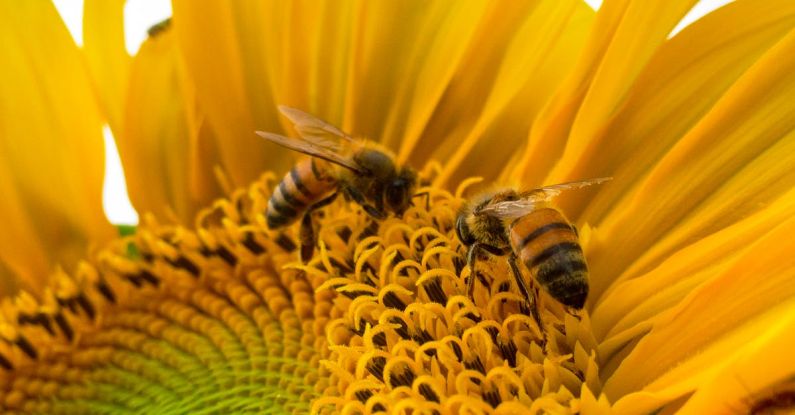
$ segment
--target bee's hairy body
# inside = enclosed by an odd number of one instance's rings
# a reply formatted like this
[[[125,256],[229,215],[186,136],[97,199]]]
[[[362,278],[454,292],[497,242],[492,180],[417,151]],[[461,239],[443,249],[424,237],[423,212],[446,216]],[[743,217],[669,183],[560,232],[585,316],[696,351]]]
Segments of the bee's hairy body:
[[[355,150],[349,157],[365,169],[370,174],[362,175],[319,158],[310,158],[300,161],[286,174],[273,193],[269,201],[266,213],[268,225],[272,230],[295,223],[312,205],[321,201],[335,190],[339,190],[348,198],[360,204],[368,203],[374,205],[375,211],[368,211],[371,215],[378,216],[385,215],[384,209],[386,185],[398,179],[400,174],[410,173],[413,181],[413,171],[399,172],[392,156],[385,150],[380,149],[375,143],[368,143]],[[390,206],[391,210],[396,210],[394,206]]]
[[[364,201],[372,205],[383,214],[386,194],[385,195],[386,186],[391,183],[410,173],[410,182],[414,180],[413,170],[403,168],[400,172],[393,156],[389,151],[373,142],[367,141],[350,156],[357,164],[366,170],[368,174],[361,174],[342,168],[336,167],[338,181],[342,190],[351,198],[355,200],[359,194]],[[390,206],[389,210],[401,214],[405,206]],[[402,190],[410,198],[410,191],[413,187],[413,183]],[[362,200],[357,200],[360,204]]]
[[[509,259],[519,287],[523,294],[530,296],[529,287],[515,263],[517,260],[524,264],[536,282],[558,301],[577,310],[582,309],[588,294],[588,272],[583,252],[580,246],[576,230],[560,212],[553,208],[542,206],[509,222],[494,216],[476,213],[489,204],[516,201],[523,196],[511,189],[478,195],[464,205],[459,212],[456,226],[459,238],[464,245],[470,248],[468,261],[473,267],[479,252],[485,251],[493,255],[510,255]],[[474,280],[470,279],[468,286],[468,292]]]
[[[558,210],[551,208],[541,208],[510,223],[510,234],[511,248],[541,286],[554,298],[563,304],[576,309],[582,309],[588,293],[588,272],[584,256],[576,232],[572,226]]]
[[[289,225],[297,221],[309,207],[320,201],[337,187],[336,180],[330,173],[335,168],[332,164],[324,160],[313,158],[307,158],[296,163],[293,167],[284,177],[273,192],[269,200],[266,212],[268,228],[275,229]]]
[[[492,200],[495,195],[492,193],[486,193],[480,195],[473,200],[463,206],[461,210],[458,214],[459,219],[464,221],[463,226],[459,225],[459,230],[463,231],[462,242],[469,246],[475,242],[507,252],[510,247],[510,243],[503,220],[490,216],[478,216],[473,214],[473,210],[477,209]]]
[[[398,165],[395,156],[383,146],[365,139],[356,139],[332,125],[298,109],[279,105],[280,112],[292,122],[300,137],[292,138],[277,134],[259,131],[258,135],[279,145],[313,157],[295,165],[279,184],[270,198],[266,213],[269,228],[276,229],[289,225],[302,216],[300,233],[301,245],[301,259],[305,262],[310,260],[316,242],[312,214],[316,210],[331,203],[340,194],[360,205],[369,216],[376,220],[386,219],[388,212],[400,216],[412,203],[413,192],[417,182],[416,173],[407,165]]]

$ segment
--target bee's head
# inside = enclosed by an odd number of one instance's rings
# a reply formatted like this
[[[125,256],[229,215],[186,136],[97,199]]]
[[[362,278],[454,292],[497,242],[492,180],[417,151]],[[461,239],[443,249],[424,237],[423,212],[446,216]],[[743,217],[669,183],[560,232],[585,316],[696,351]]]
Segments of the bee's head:
[[[414,171],[408,167],[404,166],[398,172],[386,185],[384,191],[384,198],[387,209],[399,216],[411,205],[411,201],[416,184],[417,179]]]

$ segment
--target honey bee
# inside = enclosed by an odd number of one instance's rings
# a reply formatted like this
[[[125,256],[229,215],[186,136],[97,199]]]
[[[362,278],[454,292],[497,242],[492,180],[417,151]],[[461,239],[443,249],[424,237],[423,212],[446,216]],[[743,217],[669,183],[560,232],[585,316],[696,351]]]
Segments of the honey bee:
[[[588,180],[558,184],[521,192],[510,189],[482,195],[474,198],[459,211],[456,222],[456,230],[459,240],[468,247],[467,262],[471,272],[467,284],[467,293],[471,298],[475,277],[475,264],[481,251],[500,256],[508,255],[508,261],[519,289],[529,304],[535,304],[526,283],[516,262],[518,257],[530,272],[537,283],[559,302],[576,310],[583,309],[588,293],[588,270],[576,229],[559,211],[549,206],[549,202],[563,191],[602,183],[612,178],[599,178]],[[537,311],[533,308],[534,318],[540,323]]]
[[[368,215],[377,220],[386,218],[389,212],[400,215],[412,204],[413,193],[417,182],[417,175],[411,167],[398,165],[393,153],[376,143],[365,139],[355,138],[322,120],[294,108],[279,106],[279,111],[294,124],[300,138],[291,138],[272,133],[257,131],[258,135],[268,140],[312,157],[298,162],[283,178],[271,195],[266,212],[267,224],[270,229],[277,229],[290,225],[303,215],[300,233],[302,262],[307,262],[311,257],[315,244],[315,238],[312,221],[312,212],[332,202],[339,193],[359,204]]]

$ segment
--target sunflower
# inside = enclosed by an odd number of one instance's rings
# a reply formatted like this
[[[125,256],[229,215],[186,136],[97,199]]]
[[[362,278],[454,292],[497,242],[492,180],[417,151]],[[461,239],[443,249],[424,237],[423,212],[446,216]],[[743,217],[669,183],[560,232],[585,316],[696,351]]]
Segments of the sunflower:
[[[737,0],[668,37],[695,1],[607,0],[596,14],[579,0],[362,2],[358,1],[173,3],[173,20],[157,26],[134,58],[124,52],[121,24],[123,1],[85,0],[85,47],[77,49],[49,1],[1,2],[0,189],[4,232],[0,233],[0,406],[4,413],[620,413],[732,413],[786,410],[795,406],[795,264],[792,237],[795,225],[795,3],[782,0]],[[297,155],[255,137],[255,129],[290,135],[292,126],[275,110],[281,104],[296,107],[395,150],[397,161],[417,167],[425,199],[400,216],[374,222],[357,204],[339,200],[319,212],[317,249],[307,264],[297,260],[298,229],[270,230],[263,215],[271,192]],[[583,312],[574,314],[541,291],[537,300],[540,323],[531,317],[503,258],[483,258],[473,294],[468,295],[465,250],[455,234],[456,214],[465,201],[491,182],[521,188],[607,176],[613,181],[562,195],[555,204],[577,226],[590,271],[590,294]],[[144,218],[132,235],[118,236],[101,213],[102,124],[116,135],[132,201]]]

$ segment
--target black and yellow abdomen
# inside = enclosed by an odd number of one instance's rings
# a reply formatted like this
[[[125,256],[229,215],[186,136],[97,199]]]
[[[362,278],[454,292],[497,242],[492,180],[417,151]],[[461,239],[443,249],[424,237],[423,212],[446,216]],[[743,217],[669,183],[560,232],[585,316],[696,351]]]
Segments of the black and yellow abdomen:
[[[551,208],[542,208],[518,219],[510,225],[510,237],[512,249],[529,270],[535,279],[551,296],[565,305],[582,310],[588,293],[588,272],[586,262],[574,228],[559,211]]]
[[[308,158],[297,163],[283,178],[272,194],[267,206],[266,215],[268,227],[274,229],[290,225],[300,218],[307,208],[319,201],[336,188],[336,181],[330,174],[334,166],[323,160],[312,158]]]

